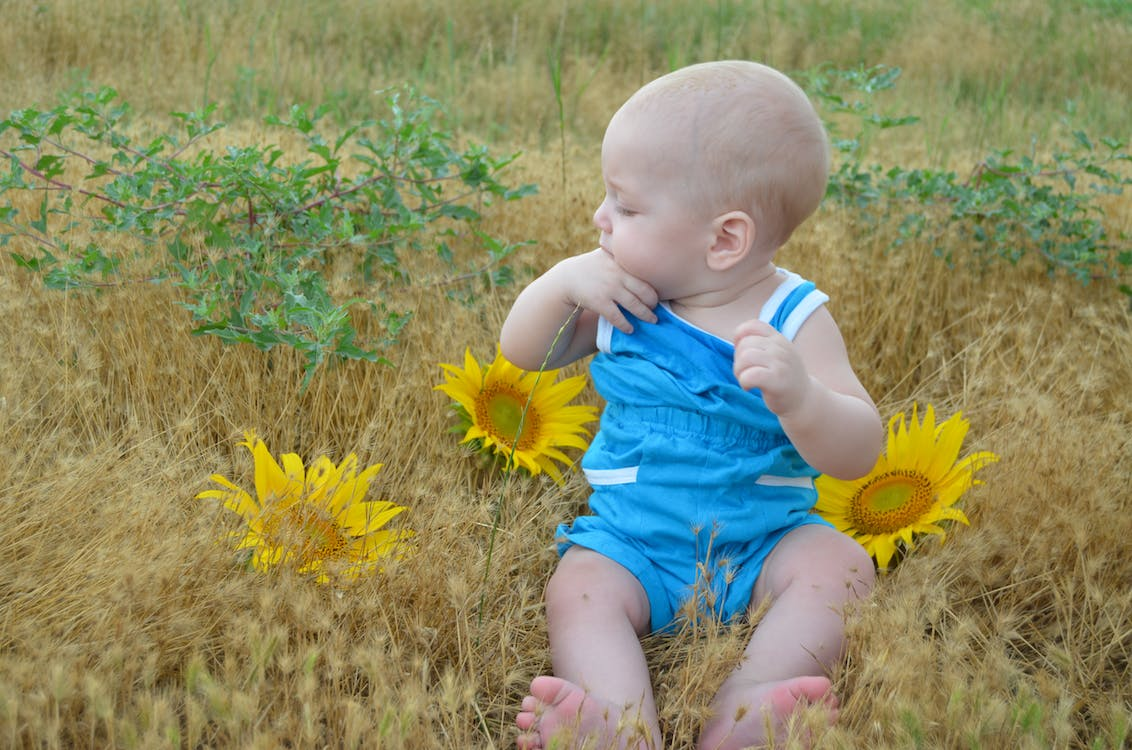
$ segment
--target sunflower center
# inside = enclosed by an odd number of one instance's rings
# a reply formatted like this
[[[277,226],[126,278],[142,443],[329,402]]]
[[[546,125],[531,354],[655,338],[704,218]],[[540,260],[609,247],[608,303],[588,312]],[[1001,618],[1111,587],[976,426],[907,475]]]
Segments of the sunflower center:
[[[307,503],[299,502],[275,513],[265,526],[266,535],[274,545],[282,546],[296,555],[302,566],[317,560],[331,560],[345,557],[348,540],[344,537],[343,529],[321,508]]]
[[[498,442],[510,446],[522,423],[522,431],[519,435],[517,450],[528,450],[533,446],[539,433],[539,416],[533,408],[528,409],[524,419],[523,411],[526,406],[527,396],[502,384],[494,384],[484,389],[476,400],[476,421]]]
[[[931,481],[920,472],[904,469],[894,469],[873,479],[861,487],[851,499],[849,513],[854,524],[861,532],[869,534],[886,534],[898,531],[919,519],[933,504],[933,486]]]

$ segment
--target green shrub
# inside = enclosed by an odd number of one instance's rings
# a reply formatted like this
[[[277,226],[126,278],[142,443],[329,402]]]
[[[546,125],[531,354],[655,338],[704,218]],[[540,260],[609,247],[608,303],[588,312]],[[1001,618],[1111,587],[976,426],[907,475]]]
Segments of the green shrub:
[[[409,314],[389,308],[379,285],[374,299],[335,299],[328,287],[331,258],[352,257],[366,283],[409,280],[402,254],[435,250],[442,263],[469,279],[486,274],[495,284],[510,279],[504,260],[518,247],[477,232],[481,208],[494,199],[509,201],[534,193],[534,186],[508,187],[498,175],[515,157],[494,158],[479,144],[457,150],[439,123],[440,105],[410,88],[386,92],[387,118],[350,125],[329,141],[317,127],[329,109],[292,106],[288,118],[266,117],[268,127],[302,138],[307,159],[286,163],[284,150],[275,145],[209,147],[206,141],[225,126],[212,120],[213,110],[174,114],[181,129],[138,144],[126,133],[129,108],[111,87],[78,95],[74,102],[45,111],[21,108],[0,123],[0,153],[10,165],[0,180],[0,195],[11,192],[38,195],[38,212],[20,211],[12,201],[0,202],[0,245],[21,237],[33,250],[10,253],[17,264],[42,276],[49,288],[92,289],[112,282],[167,281],[179,286],[198,333],[216,336],[227,343],[247,342],[264,351],[281,344],[300,350],[306,360],[305,386],[320,364],[335,359],[381,360],[380,350],[394,343]],[[382,340],[359,342],[349,308],[359,304],[370,305],[384,332]],[[478,236],[486,257],[476,264],[457,258],[448,240],[463,228]],[[99,241],[106,234],[128,235],[141,242],[142,250],[124,258],[122,244]],[[130,275],[143,266],[147,269],[143,279]],[[72,165],[85,173],[74,180]]]

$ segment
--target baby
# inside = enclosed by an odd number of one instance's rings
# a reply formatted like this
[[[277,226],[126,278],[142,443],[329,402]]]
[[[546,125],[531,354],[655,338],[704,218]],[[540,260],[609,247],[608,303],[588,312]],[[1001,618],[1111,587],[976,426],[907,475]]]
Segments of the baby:
[[[825,704],[833,720],[837,705],[828,676],[843,654],[845,604],[867,595],[874,582],[874,567],[861,546],[813,514],[816,474],[855,479],[873,468],[884,430],[874,404],[852,369],[841,334],[815,285],[774,265],[777,251],[824,197],[829,165],[827,136],[808,98],[788,77],[760,63],[729,61],[693,65],[661,77],[638,90],[611,118],[601,147],[605,196],[594,215],[601,247],[561,261],[520,293],[502,328],[502,354],[522,369],[556,368],[596,352],[590,374],[606,404],[598,431],[581,464],[592,489],[588,514],[558,529],[560,560],[544,594],[553,674],[535,678],[516,718],[519,748],[560,748],[564,740],[599,747],[661,748],[662,739],[641,636],[671,629],[696,606],[725,622],[766,606],[742,659],[718,690],[697,746],[703,750],[725,750],[765,744],[782,735],[788,717],[803,704]]]

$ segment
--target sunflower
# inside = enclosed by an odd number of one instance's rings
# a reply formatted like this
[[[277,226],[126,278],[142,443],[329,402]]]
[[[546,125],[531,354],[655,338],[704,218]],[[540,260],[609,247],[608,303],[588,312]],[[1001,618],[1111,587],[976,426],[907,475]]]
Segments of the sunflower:
[[[970,425],[958,412],[936,427],[933,407],[928,405],[922,422],[917,420],[917,409],[914,404],[910,423],[906,423],[904,413],[898,413],[889,421],[886,451],[880,456],[871,472],[860,480],[844,481],[821,475],[814,481],[819,496],[814,510],[841,531],[857,539],[876,561],[879,568],[885,570],[894,556],[911,551],[917,536],[927,534],[946,536],[940,521],[957,521],[969,525],[968,517],[955,504],[970,487],[982,482],[974,478],[975,471],[998,460],[998,455],[982,450],[958,461],[960,448]]]
[[[381,528],[407,508],[384,501],[368,502],[363,500],[381,464],[372,465],[358,473],[356,454],[350,454],[337,466],[326,456],[319,457],[306,470],[298,454],[283,454],[281,468],[264,443],[249,430],[240,445],[248,448],[254,459],[255,497],[219,474],[211,475],[211,480],[223,488],[201,491],[196,498],[218,500],[245,520],[246,528],[231,535],[239,540],[236,549],[251,549],[251,566],[263,572],[278,566],[292,567],[299,573],[314,575],[319,583],[329,582],[332,576],[339,580],[351,580],[380,569],[379,559],[402,556],[408,549],[407,540],[415,534],[409,530],[390,530]]]
[[[567,404],[585,388],[584,376],[574,376],[555,383],[559,371],[527,372],[519,369],[504,358],[497,348],[496,359],[484,370],[467,349],[463,369],[451,364],[441,364],[447,381],[434,388],[454,399],[465,433],[462,441],[502,459],[508,469],[519,467],[534,475],[544,471],[557,482],[563,482],[563,475],[555,462],[568,465],[572,462],[561,448],[587,449],[589,432],[583,425],[597,420],[597,409],[591,406]]]

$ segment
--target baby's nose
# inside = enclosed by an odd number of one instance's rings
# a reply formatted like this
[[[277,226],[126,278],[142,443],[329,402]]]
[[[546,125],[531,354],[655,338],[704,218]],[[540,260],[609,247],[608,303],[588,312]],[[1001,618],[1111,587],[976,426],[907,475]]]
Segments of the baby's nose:
[[[607,218],[607,214],[605,210],[606,206],[606,202],[604,200],[597,208],[593,215],[593,225],[604,233],[608,233],[610,230],[610,226]]]

